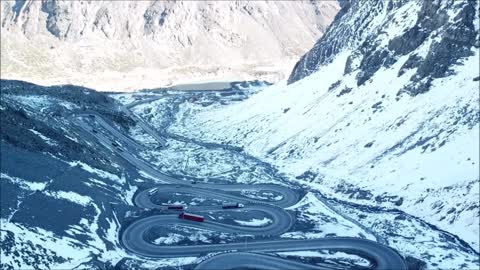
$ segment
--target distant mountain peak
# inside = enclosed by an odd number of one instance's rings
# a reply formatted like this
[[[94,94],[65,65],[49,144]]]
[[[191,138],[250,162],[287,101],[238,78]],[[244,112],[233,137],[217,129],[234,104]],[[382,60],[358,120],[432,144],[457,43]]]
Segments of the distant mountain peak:
[[[275,81],[285,78],[300,55],[306,52],[323,33],[339,9],[337,1],[299,1],[276,1],[270,2],[256,1],[44,1],[1,1],[2,22],[2,74],[3,78],[28,80],[43,84],[62,83],[72,83],[102,90],[120,90],[159,87],[172,83],[227,78],[232,80],[257,79]],[[50,63],[54,63],[58,68],[52,69]]]

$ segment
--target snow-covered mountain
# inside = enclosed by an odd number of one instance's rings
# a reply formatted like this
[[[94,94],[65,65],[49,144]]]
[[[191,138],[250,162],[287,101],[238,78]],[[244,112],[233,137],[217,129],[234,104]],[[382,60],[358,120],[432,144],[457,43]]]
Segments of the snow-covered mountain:
[[[338,2],[330,1],[165,1],[1,1],[2,61],[2,78],[26,80],[45,84],[68,83],[87,86],[99,90],[125,90],[164,86],[173,83],[204,80],[237,80],[251,78],[261,78],[273,81],[286,77],[298,57],[307,51],[330,24],[339,8]]]
[[[246,152],[275,165],[281,171],[308,187],[320,191],[331,197],[363,204],[400,209],[459,236],[478,252],[479,248],[479,64],[479,1],[354,1],[342,9],[328,31],[296,65],[287,82],[268,87],[244,102],[233,105],[210,108],[189,104],[183,106],[184,116],[181,124],[171,127],[171,131],[206,140],[242,146]]]
[[[272,86],[259,82],[234,82],[227,91],[141,91],[134,93],[109,94],[71,85],[45,87],[21,81],[1,80],[0,119],[1,269],[156,269],[164,266],[190,269],[212,254],[201,257],[149,259],[126,252],[119,240],[123,229],[135,219],[159,213],[135,207],[133,200],[136,193],[159,185],[158,179],[121,157],[120,153],[130,153],[159,172],[190,181],[255,184],[259,183],[280,184],[302,191],[303,199],[289,208],[296,221],[291,230],[281,235],[281,239],[314,238],[342,236],[372,239],[395,248],[414,269],[474,269],[479,267],[479,149],[480,129],[479,86],[480,80],[479,1],[386,1],[361,0],[342,3],[343,7],[324,36],[313,45],[321,27],[323,12],[337,6],[336,2],[170,2],[112,2],[2,1],[2,78],[10,76],[47,83],[70,81],[105,89],[139,88],[187,75],[203,76],[236,74],[232,61],[252,76],[275,71],[281,61],[302,53],[308,39],[313,48],[300,59],[287,80]],[[158,245],[211,244],[214,237],[219,241],[238,241],[235,237],[220,238],[218,232],[199,233],[174,226],[151,240]],[[243,59],[250,59],[256,68],[261,62],[273,64],[271,70],[249,70]],[[143,122],[167,141],[165,148],[143,127]],[[117,132],[135,142],[136,147],[123,146]],[[316,254],[328,261],[336,263],[338,254]],[[173,192],[167,203],[182,201],[182,195]],[[170,74],[160,74],[161,63],[169,67]],[[194,197],[190,205],[209,201]],[[107,123],[108,129],[97,120],[101,117]],[[131,70],[140,65],[146,69]]]

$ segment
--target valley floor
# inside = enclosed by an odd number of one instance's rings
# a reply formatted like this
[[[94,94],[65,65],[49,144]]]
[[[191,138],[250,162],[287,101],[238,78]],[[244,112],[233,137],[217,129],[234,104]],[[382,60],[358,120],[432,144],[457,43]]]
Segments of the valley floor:
[[[394,205],[399,198],[380,197],[387,202],[357,198],[363,191],[353,186],[346,186],[347,192],[326,192],[317,175],[311,172],[293,176],[276,163],[250,152],[231,141],[215,141],[195,118],[198,113],[207,112],[245,102],[263,91],[266,85],[260,82],[237,83],[231,89],[215,91],[158,91],[152,90],[126,94],[111,94],[116,103],[95,91],[67,86],[51,89],[14,81],[2,81],[2,128],[8,128],[10,137],[2,135],[1,205],[2,269],[29,268],[47,269],[83,267],[90,268],[109,267],[147,269],[169,266],[189,269],[210,256],[148,260],[126,251],[119,239],[125,227],[133,221],[158,213],[139,208],[134,201],[139,194],[163,183],[149,171],[125,158],[130,156],[148,164],[157,171],[183,181],[202,183],[274,184],[288,187],[298,193],[301,199],[296,204],[284,209],[296,219],[290,230],[278,236],[241,236],[178,226],[157,226],[149,236],[154,245],[191,245],[225,243],[262,240],[313,239],[341,236],[369,239],[391,246],[406,258],[408,264],[418,267],[454,269],[479,267],[479,253],[467,240],[436,226],[412,213]],[[342,252],[304,251],[270,254],[313,264],[336,266],[370,266],[368,260]],[[207,218],[231,225],[262,228],[276,221],[256,210],[241,215],[209,213]],[[199,205],[220,205],[219,201],[212,198],[179,192],[174,192],[151,198],[161,203],[175,204],[180,203],[193,208]],[[244,190],[235,195],[260,200],[282,200],[276,192],[258,193]],[[118,112],[123,110],[131,111],[137,122]],[[167,140],[162,148],[157,135]]]
[[[167,94],[155,93],[159,99],[135,105],[131,110],[161,133],[170,138],[169,145],[174,148],[152,152],[148,151],[142,155],[166,172],[178,174],[196,179],[215,179],[219,181],[226,181],[246,183],[280,183],[299,187],[309,191],[306,197],[307,201],[312,200],[327,205],[327,209],[333,209],[336,219],[346,219],[365,233],[399,250],[405,255],[424,260],[430,268],[447,266],[447,268],[464,266],[473,267],[479,263],[475,239],[462,239],[423,220],[409,210],[401,207],[401,197],[384,195],[371,200],[361,197],[363,190],[357,187],[345,184],[344,190],[337,192],[326,189],[316,174],[306,172],[302,175],[293,175],[286,172],[282,173],[282,168],[268,163],[274,161],[255,154],[252,155],[234,142],[226,140],[217,140],[211,134],[216,130],[210,130],[203,123],[195,122],[201,114],[218,112],[220,108],[237,103],[260,91],[266,86],[258,86],[240,91],[211,91],[171,92]],[[142,94],[115,95],[114,97],[125,104],[133,101],[135,96],[140,99]],[[312,232],[308,233],[300,232],[287,233],[288,237],[321,237]],[[327,234],[333,231],[337,236],[346,233],[326,228],[324,224],[320,230]],[[314,206],[310,211],[320,214],[326,214]],[[310,217],[312,223],[320,222],[321,217]],[[149,140],[137,134],[139,141]],[[264,173],[258,173],[266,170],[270,176],[266,178]],[[245,167],[245,162],[254,162]],[[310,201],[308,205],[317,203]],[[222,119],[227,123],[229,119]]]

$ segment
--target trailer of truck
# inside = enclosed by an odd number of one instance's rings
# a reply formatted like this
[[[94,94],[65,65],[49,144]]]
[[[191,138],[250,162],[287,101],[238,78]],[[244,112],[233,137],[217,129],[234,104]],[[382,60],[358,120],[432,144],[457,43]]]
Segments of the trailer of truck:
[[[223,203],[222,206],[223,209],[227,209],[242,208],[244,207],[244,205],[239,203]]]
[[[183,212],[179,214],[179,218],[182,219],[194,221],[198,222],[202,222],[204,221],[204,217],[203,216],[187,213]]]
[[[166,205],[167,207],[167,209],[176,210],[184,210],[185,208],[185,206],[183,205]]]

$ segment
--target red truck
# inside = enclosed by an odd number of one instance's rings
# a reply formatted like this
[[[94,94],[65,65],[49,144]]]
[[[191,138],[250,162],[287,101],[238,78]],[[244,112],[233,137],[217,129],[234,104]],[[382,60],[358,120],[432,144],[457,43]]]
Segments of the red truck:
[[[202,222],[204,221],[204,217],[202,216],[182,212],[179,216],[180,219],[184,219],[193,221]]]
[[[169,209],[176,210],[184,210],[184,205],[167,205],[168,210]]]

